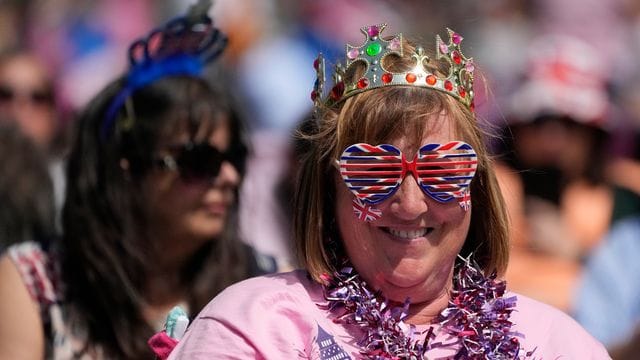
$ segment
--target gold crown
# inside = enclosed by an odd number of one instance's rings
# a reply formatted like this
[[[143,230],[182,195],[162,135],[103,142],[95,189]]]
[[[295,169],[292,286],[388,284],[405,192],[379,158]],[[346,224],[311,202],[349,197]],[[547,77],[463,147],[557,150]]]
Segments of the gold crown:
[[[361,28],[361,32],[365,34],[367,40],[360,46],[346,45],[346,68],[339,63],[335,67],[333,75],[333,87],[327,96],[323,99],[323,95],[325,79],[325,60],[320,53],[314,63],[317,77],[311,97],[317,110],[323,105],[330,107],[356,94],[373,89],[388,86],[416,86],[434,89],[449,94],[473,111],[473,78],[474,66],[472,58],[467,58],[461,53],[460,44],[463,38],[455,32],[447,28],[449,39],[449,43],[444,43],[438,34],[436,38],[436,60],[443,61],[449,64],[448,74],[440,74],[432,72],[424,66],[432,61],[430,57],[425,55],[423,47],[417,47],[412,56],[416,62],[414,68],[405,72],[392,72],[384,67],[383,60],[387,55],[394,54],[403,57],[403,37],[401,33],[387,39],[380,37],[386,27],[386,23]],[[366,66],[365,72],[360,78],[350,82],[344,80],[346,72],[355,62],[363,62]],[[434,63],[432,68],[442,68]]]

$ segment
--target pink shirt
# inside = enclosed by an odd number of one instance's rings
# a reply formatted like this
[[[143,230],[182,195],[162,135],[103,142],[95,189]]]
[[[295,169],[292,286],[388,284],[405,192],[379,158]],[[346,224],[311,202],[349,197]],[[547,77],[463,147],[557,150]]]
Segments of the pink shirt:
[[[356,343],[362,331],[352,326],[344,326],[333,322],[334,314],[316,306],[325,302],[322,293],[322,287],[309,279],[303,270],[271,275],[250,279],[231,286],[221,293],[205,307],[190,326],[185,335],[168,359],[310,359],[327,360],[360,359],[359,348]],[[514,323],[512,330],[524,334],[521,344],[526,351],[535,349],[534,359],[610,359],[604,347],[567,315],[549,306],[517,294],[518,299],[516,309],[510,317]],[[429,359],[445,359],[455,354],[456,349],[433,349],[426,354]],[[436,341],[445,340],[447,335],[439,334]]]

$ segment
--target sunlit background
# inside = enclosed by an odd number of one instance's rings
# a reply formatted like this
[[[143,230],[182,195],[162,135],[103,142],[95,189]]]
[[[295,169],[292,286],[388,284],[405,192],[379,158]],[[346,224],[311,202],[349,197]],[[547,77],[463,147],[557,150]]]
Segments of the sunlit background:
[[[242,226],[244,239],[261,251],[277,258],[282,270],[295,266],[290,245],[288,204],[294,160],[290,148],[292,131],[311,110],[310,92],[316,77],[311,63],[320,51],[332,62],[342,59],[345,43],[359,45],[365,39],[359,28],[368,25],[388,23],[384,35],[400,32],[426,46],[435,46],[436,33],[446,39],[446,27],[463,35],[462,49],[467,57],[473,57],[481,75],[476,82],[476,113],[494,130],[516,121],[528,121],[550,111],[606,132],[609,139],[601,151],[606,153],[605,165],[611,165],[603,175],[609,185],[628,190],[627,201],[640,192],[637,142],[640,124],[640,2],[636,0],[386,0],[216,0],[211,13],[215,24],[228,35],[229,45],[211,80],[221,82],[238,100],[252,137],[253,153],[242,194]],[[71,130],[75,114],[107,83],[124,73],[127,67],[126,51],[130,43],[163,22],[186,11],[196,0],[0,0],[0,53],[17,50],[27,51],[42,60],[54,86],[60,127]],[[508,274],[516,289],[574,314],[575,289],[583,266],[616,219],[607,213],[603,229],[595,229],[581,245],[543,244],[531,255],[512,254],[512,264]],[[597,226],[594,218],[603,207],[596,205],[597,194],[586,198],[594,201],[572,200],[572,204],[587,212],[574,215],[574,226],[585,231]],[[513,246],[517,248],[532,228],[522,225],[524,220],[514,217]],[[546,246],[559,256],[550,263],[540,259]],[[559,138],[560,153],[571,154],[572,144]],[[501,140],[490,135],[489,140],[499,158]],[[554,227],[536,229],[541,233],[559,235]],[[512,190],[502,178],[508,202]]]

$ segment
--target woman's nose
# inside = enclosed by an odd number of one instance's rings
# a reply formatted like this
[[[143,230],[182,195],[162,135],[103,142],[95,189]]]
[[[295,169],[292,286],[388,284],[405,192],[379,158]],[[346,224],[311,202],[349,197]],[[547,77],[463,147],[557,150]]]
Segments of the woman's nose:
[[[415,178],[411,175],[406,176],[398,189],[391,199],[390,211],[396,217],[403,220],[413,220],[419,217],[428,211],[428,205],[426,200],[426,196],[418,184]]]
[[[238,170],[231,163],[227,161],[223,161],[221,165],[220,171],[217,177],[215,178],[214,183],[215,186],[238,186],[240,182],[240,175]]]

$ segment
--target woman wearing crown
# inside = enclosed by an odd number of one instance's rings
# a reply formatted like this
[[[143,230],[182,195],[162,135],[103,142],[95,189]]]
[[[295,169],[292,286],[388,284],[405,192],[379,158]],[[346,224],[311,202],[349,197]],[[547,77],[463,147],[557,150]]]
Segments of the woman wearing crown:
[[[323,98],[324,62],[320,56],[315,64],[318,80],[312,94],[316,106],[311,131],[302,135],[307,151],[301,155],[301,168],[295,191],[294,237],[304,269],[287,273],[254,278],[227,288],[198,315],[169,359],[499,359],[609,359],[605,349],[569,317],[557,310],[507,290],[500,278],[508,261],[508,226],[504,206],[473,109],[473,62],[460,52],[461,35],[449,30],[449,42],[437,38],[436,51],[430,54],[399,36],[382,38],[385,24],[361,28],[367,39],[361,47],[347,46],[345,66],[336,65],[333,88]]]

